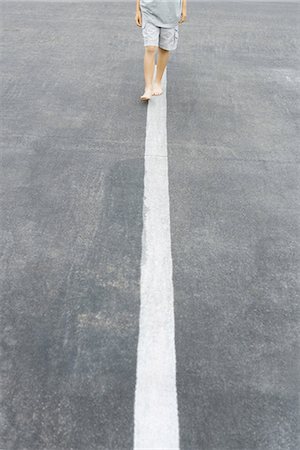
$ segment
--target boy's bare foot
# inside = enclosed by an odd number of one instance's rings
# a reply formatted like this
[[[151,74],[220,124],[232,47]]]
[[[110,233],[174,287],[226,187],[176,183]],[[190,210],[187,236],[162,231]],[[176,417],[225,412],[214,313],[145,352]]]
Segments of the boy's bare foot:
[[[145,89],[145,92],[144,93],[140,98],[141,101],[147,101],[151,98],[152,94],[152,90],[150,89]]]
[[[159,83],[155,82],[153,86],[153,88],[152,95],[157,96],[162,94],[163,92],[161,85],[161,83]]]

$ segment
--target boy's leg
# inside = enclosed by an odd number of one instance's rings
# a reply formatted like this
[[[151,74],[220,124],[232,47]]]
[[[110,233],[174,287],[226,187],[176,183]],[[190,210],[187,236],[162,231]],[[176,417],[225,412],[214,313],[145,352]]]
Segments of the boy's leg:
[[[145,91],[143,95],[141,97],[142,100],[147,100],[151,98],[152,94],[152,84],[154,72],[155,62],[155,55],[157,47],[155,46],[145,46],[144,63],[144,69],[145,87]]]
[[[169,51],[161,48],[159,46],[158,51],[157,68],[155,81],[154,81],[152,94],[155,95],[161,95],[162,93],[161,82],[165,68],[166,68],[169,58]]]
[[[152,24],[151,22],[143,21],[142,27],[142,31],[144,39],[145,54],[144,55],[144,67],[145,89],[145,93],[141,96],[141,100],[147,101],[151,98],[152,94],[152,88],[155,63],[155,56],[159,41],[159,28]]]
[[[171,51],[175,50],[177,48],[178,38],[178,32],[179,30],[178,25],[173,28],[160,28],[159,50],[158,57],[156,78],[154,84],[153,95],[161,95],[162,93],[161,81],[163,76],[164,71],[167,65]]]

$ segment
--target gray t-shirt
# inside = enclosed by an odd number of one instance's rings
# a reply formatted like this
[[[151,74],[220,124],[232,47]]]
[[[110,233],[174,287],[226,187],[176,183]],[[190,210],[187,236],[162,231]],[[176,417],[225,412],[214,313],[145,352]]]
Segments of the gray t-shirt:
[[[181,16],[182,6],[182,0],[140,0],[140,6],[142,14],[142,21],[148,21],[159,27],[167,28],[171,28],[177,25],[179,20]]]

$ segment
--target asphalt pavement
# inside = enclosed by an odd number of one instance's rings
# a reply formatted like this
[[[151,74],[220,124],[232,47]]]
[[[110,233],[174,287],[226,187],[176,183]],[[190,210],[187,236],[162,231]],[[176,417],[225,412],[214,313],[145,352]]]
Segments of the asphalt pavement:
[[[143,214],[144,158],[147,106],[138,101],[143,89],[143,44],[140,30],[134,23],[134,3],[2,2],[1,167],[1,294],[1,450],[125,450],[133,448],[135,392],[139,319]],[[297,120],[299,116],[299,4],[284,2],[205,2],[188,4],[188,21],[180,26],[178,50],[172,54],[167,73],[167,117],[170,217],[173,265],[178,412],[181,450],[297,450],[297,425],[299,420],[297,347],[299,291],[299,169]]]

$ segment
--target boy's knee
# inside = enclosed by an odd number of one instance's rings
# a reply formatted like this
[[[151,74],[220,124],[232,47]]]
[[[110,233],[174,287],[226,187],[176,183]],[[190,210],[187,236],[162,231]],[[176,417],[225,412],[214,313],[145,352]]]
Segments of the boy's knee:
[[[145,52],[147,52],[149,54],[154,54],[156,52],[157,48],[156,46],[151,46],[152,45],[148,46],[145,46]]]
[[[159,49],[161,53],[165,53],[166,54],[170,52],[170,51],[164,48],[160,47],[159,48]]]

